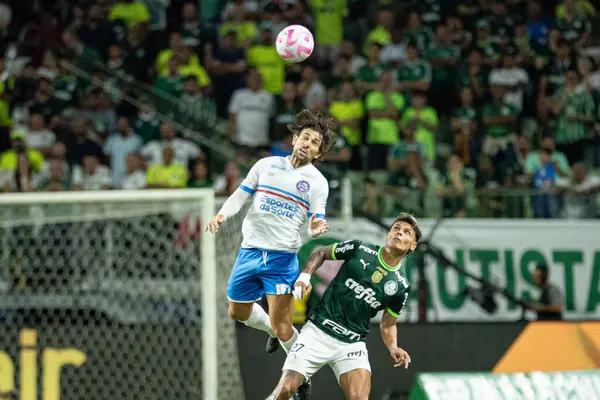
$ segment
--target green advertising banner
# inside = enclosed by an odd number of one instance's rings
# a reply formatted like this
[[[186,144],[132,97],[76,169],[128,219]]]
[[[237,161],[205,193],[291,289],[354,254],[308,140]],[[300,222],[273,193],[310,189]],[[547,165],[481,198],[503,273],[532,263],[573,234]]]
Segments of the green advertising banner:
[[[410,394],[409,400],[512,400],[557,399],[595,400],[600,399],[600,370],[592,370],[590,371],[555,372],[536,372],[528,374],[452,373],[425,373],[417,375],[416,381]]]
[[[434,234],[432,242],[444,251],[447,257],[473,273],[487,279],[504,288],[515,297],[525,300],[537,300],[540,294],[533,281],[532,272],[536,265],[545,263],[550,269],[550,281],[562,290],[566,320],[600,320],[600,223],[595,221],[479,220],[447,220],[442,223]],[[430,286],[429,317],[430,321],[515,321],[522,315],[519,307],[497,296],[498,310],[493,315],[488,314],[462,294],[466,287],[477,287],[477,282],[472,282],[450,268],[438,264],[433,260],[428,260],[426,271]],[[376,244],[384,243],[387,231],[367,220],[355,219],[350,222],[332,219],[327,237],[307,242],[298,255],[302,266],[315,244],[328,244],[338,240],[357,239]],[[334,276],[339,264],[332,263],[325,267],[317,279],[322,291],[326,282]],[[416,321],[417,299],[413,292],[409,299],[406,310],[401,317],[405,320]],[[414,291],[417,286],[414,258],[408,257],[405,264]],[[420,221],[426,238],[435,221]],[[532,320],[536,316],[531,313],[526,316]]]

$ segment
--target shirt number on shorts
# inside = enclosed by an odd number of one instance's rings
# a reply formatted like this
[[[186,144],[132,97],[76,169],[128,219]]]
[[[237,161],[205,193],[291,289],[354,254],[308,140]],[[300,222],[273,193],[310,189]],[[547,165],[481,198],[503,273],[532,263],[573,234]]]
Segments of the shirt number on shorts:
[[[305,346],[304,344],[298,343],[296,341],[290,350],[290,353],[294,353],[297,352]]]
[[[291,288],[286,284],[277,284],[276,287],[276,291],[277,295],[290,294],[291,294]]]

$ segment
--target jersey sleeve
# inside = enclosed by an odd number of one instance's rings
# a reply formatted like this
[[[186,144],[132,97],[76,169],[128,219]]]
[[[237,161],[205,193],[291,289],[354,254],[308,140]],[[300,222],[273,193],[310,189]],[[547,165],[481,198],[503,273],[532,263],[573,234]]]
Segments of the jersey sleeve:
[[[385,310],[391,315],[397,318],[400,315],[404,308],[409,295],[409,286],[407,285],[399,294],[392,299],[389,305]]]
[[[319,183],[319,184],[312,196],[311,195],[310,207],[308,215],[310,218],[314,214],[317,218],[324,219],[326,216],[326,206],[328,197],[329,189],[327,181],[324,181]]]
[[[260,159],[252,167],[243,181],[240,185],[240,189],[241,189],[250,194],[254,194],[257,187],[260,173],[260,171],[262,164]]]
[[[350,240],[342,242],[335,243],[332,248],[332,260],[348,260],[352,258],[360,246],[361,242],[360,240]]]

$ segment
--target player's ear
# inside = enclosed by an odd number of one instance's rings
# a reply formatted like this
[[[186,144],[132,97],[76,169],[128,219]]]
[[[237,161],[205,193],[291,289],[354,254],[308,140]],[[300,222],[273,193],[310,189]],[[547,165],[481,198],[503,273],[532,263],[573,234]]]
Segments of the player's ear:
[[[292,141],[292,145],[295,145],[298,139],[298,135],[296,134],[294,134],[293,137]]]
[[[418,244],[416,243],[418,242],[415,242],[411,245],[410,252],[413,252],[416,248]]]

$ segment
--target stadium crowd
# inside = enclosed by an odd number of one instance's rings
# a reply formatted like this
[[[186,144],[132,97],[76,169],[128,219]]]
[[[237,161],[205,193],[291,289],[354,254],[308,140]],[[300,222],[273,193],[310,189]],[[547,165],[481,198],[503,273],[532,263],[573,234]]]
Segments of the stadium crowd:
[[[589,218],[599,216],[595,196],[600,190],[600,139],[600,44],[597,1],[451,0],[376,1],[346,0],[196,0],[84,1],[0,0],[0,129],[0,186],[4,192],[73,190],[214,187],[218,194],[232,193],[243,176],[243,165],[257,156],[290,154],[291,138],[285,127],[302,107],[327,113],[339,120],[341,133],[333,150],[320,165],[332,183],[349,175],[363,211],[384,216],[399,209],[426,210],[431,199],[439,199],[446,215],[461,217],[472,214],[476,204],[477,216]],[[278,31],[290,23],[304,24],[313,31],[317,49],[306,63],[287,66],[272,45]],[[220,172],[213,168],[222,148],[234,147],[238,157],[224,161]]]

